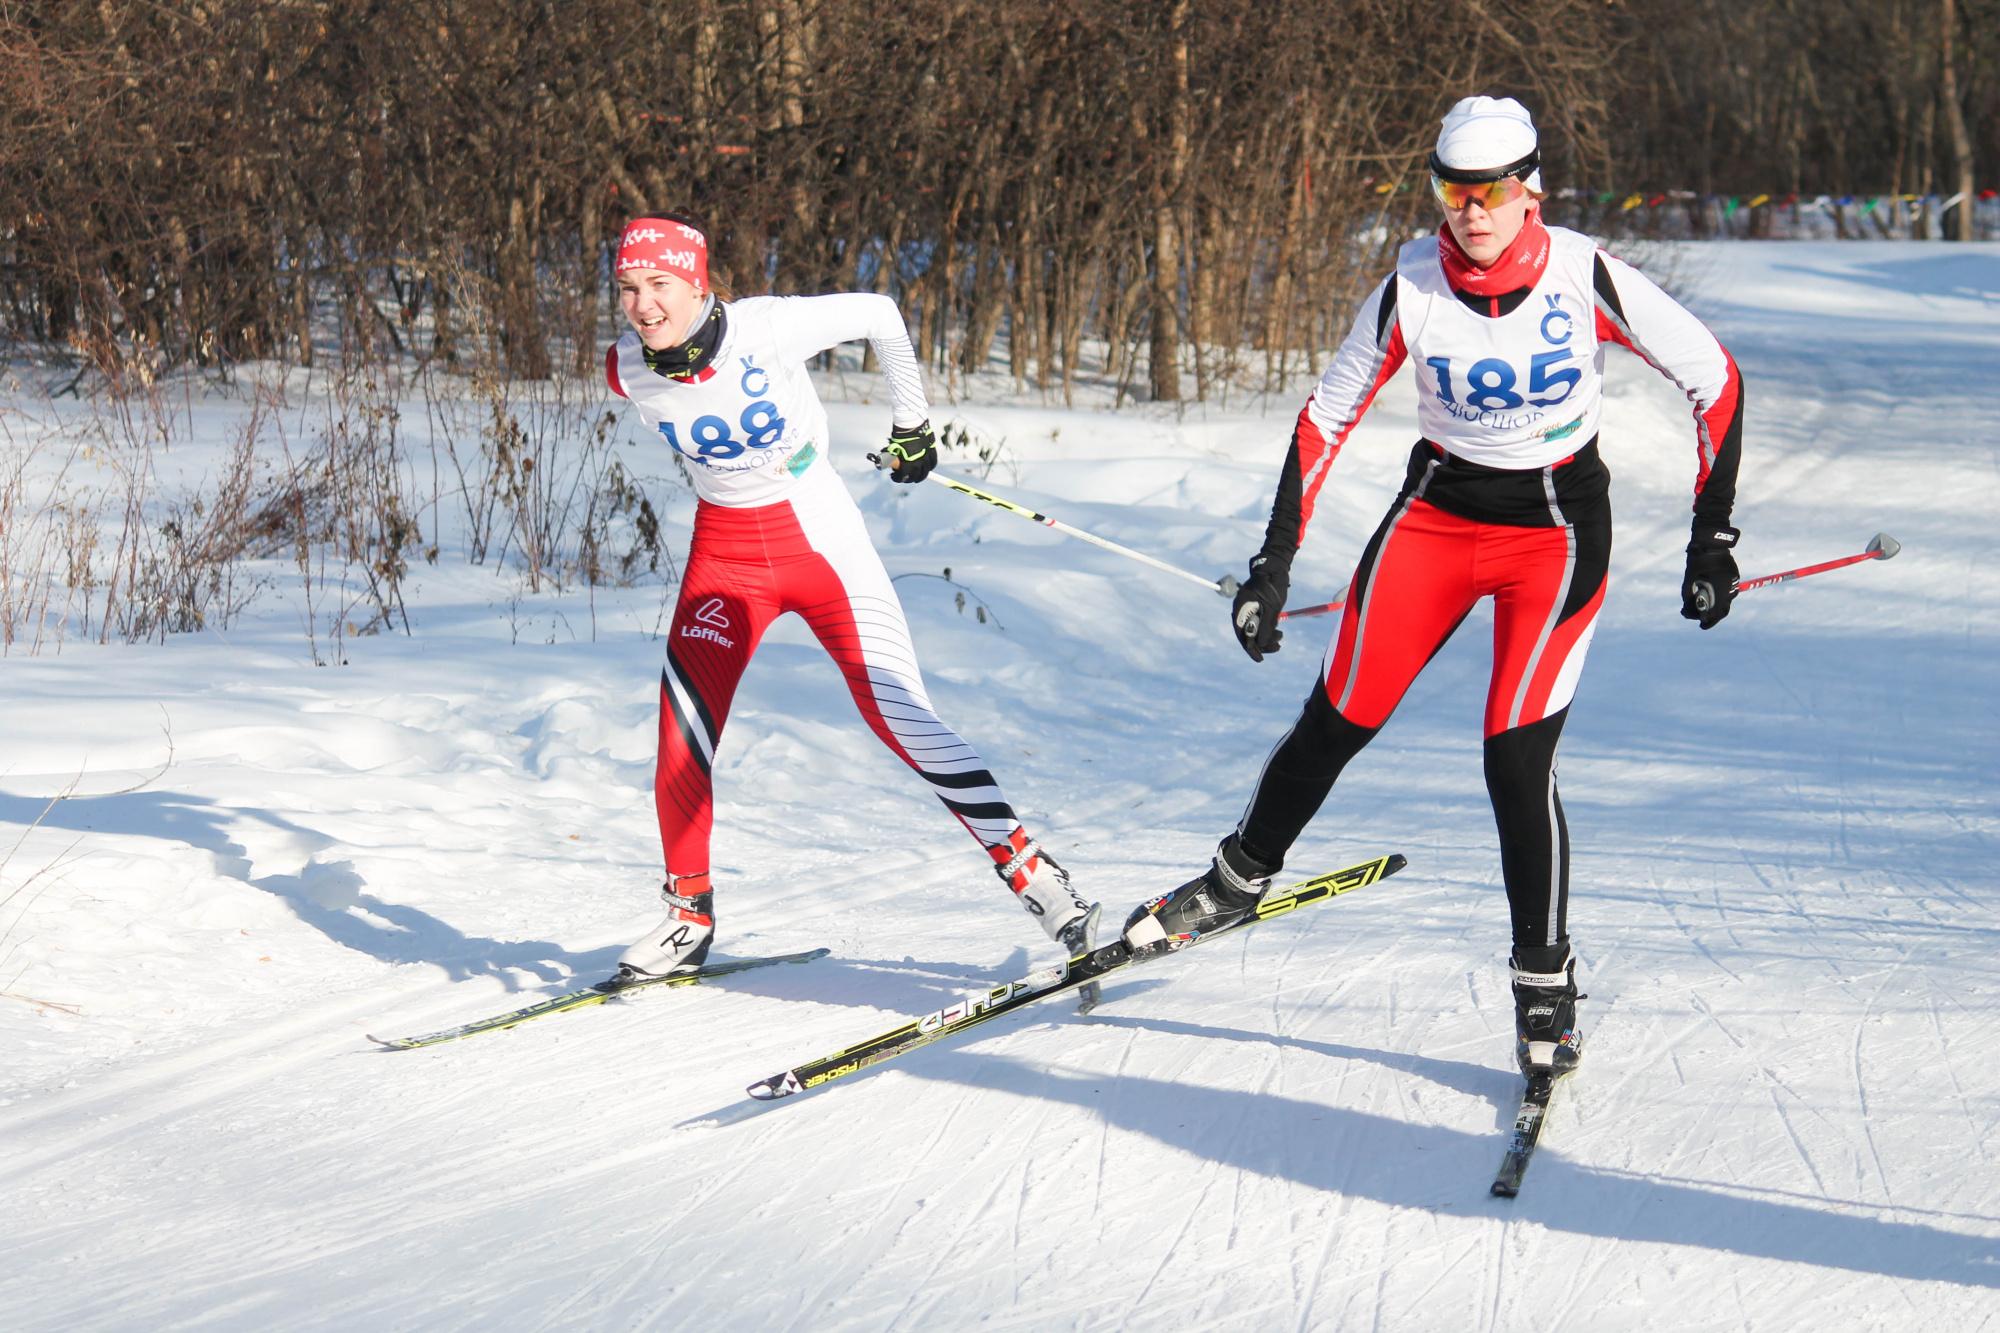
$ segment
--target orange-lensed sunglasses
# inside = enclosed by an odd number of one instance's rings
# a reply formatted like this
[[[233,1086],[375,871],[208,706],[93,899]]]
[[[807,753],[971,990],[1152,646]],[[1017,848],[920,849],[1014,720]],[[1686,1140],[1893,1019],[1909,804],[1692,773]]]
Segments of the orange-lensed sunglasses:
[[[1448,181],[1433,173],[1431,180],[1434,195],[1445,208],[1457,212],[1475,201],[1488,211],[1497,208],[1520,196],[1527,189],[1524,180],[1518,176],[1506,176],[1496,180],[1477,182]]]

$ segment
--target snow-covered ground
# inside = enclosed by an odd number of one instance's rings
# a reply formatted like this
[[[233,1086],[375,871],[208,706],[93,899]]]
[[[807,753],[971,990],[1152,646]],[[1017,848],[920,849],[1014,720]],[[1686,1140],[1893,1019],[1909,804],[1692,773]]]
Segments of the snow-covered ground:
[[[1300,875],[1399,849],[1410,869],[1379,886],[1126,976],[1088,1020],[1056,1001],[770,1109],[740,1115],[744,1084],[1021,973],[1051,955],[958,828],[859,723],[838,675],[797,621],[781,621],[747,676],[718,765],[719,957],[829,946],[830,958],[638,999],[419,1052],[381,1052],[364,1035],[426,1031],[596,979],[655,914],[658,848],[650,798],[661,587],[538,600],[450,557],[411,575],[413,633],[349,640],[347,666],[316,667],[282,585],[228,631],[0,660],[0,1328],[802,1328],[1980,1329],[2000,1323],[2000,247],[1743,243],[1680,251],[1678,284],[1734,351],[1748,380],[1739,559],[1746,577],[1857,551],[1879,529],[1902,540],[1901,558],[1747,594],[1710,634],[1676,614],[1693,454],[1685,404],[1637,360],[1613,352],[1604,435],[1619,523],[1611,596],[1562,750],[1590,1055],[1560,1096],[1520,1199],[1487,1197],[1514,1103],[1505,911],[1477,744],[1489,648],[1478,616],[1439,657],[1293,853]],[[1201,866],[1311,682],[1330,619],[1294,623],[1279,657],[1254,666],[1228,636],[1221,599],[936,487],[886,487],[861,458],[888,422],[853,372],[826,380],[844,471],[894,572],[903,591],[939,709],[982,749],[1017,805],[1113,917]],[[1214,409],[1064,410],[978,382],[948,414],[1000,451],[989,485],[1206,575],[1238,570],[1258,538],[1298,396]],[[1333,596],[1398,480],[1415,409],[1395,382],[1342,457],[1295,575],[1296,602]],[[238,403],[216,396],[185,456],[224,449]]]

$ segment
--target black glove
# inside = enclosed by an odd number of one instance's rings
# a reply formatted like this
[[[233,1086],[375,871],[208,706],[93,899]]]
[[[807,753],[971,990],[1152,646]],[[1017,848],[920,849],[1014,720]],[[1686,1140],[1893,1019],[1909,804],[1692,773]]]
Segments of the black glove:
[[[1703,630],[1709,630],[1727,616],[1735,593],[1739,574],[1732,550],[1741,533],[1733,528],[1696,526],[1686,549],[1686,567],[1682,584],[1682,617],[1698,621]]]
[[[896,427],[892,429],[884,453],[892,462],[891,482],[916,484],[925,479],[935,467],[937,459],[936,439],[930,424],[927,420],[912,427]]]
[[[1283,560],[1261,553],[1249,562],[1250,576],[1238,589],[1233,601],[1232,627],[1241,645],[1253,661],[1262,662],[1264,655],[1279,652],[1282,633],[1279,620],[1289,589],[1289,567]]]

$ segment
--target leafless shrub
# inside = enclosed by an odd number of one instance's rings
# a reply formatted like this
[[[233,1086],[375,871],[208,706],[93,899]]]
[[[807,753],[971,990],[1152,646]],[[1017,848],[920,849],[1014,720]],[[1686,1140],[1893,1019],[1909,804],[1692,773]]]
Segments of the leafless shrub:
[[[252,410],[216,477],[199,478],[191,489],[160,497],[159,467],[172,453],[180,415],[155,381],[126,380],[128,392],[104,392],[94,412],[71,430],[44,432],[28,444],[6,431],[8,459],[0,478],[0,650],[57,648],[70,636],[137,641],[208,627],[226,628],[248,603],[260,582],[242,569],[254,535],[246,526],[258,485],[257,444],[268,417]],[[56,461],[48,474],[36,475],[34,462],[45,454]]]

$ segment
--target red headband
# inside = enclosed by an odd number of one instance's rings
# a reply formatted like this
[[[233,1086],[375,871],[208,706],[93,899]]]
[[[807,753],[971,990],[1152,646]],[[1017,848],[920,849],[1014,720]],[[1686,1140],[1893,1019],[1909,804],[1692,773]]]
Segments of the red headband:
[[[621,237],[614,273],[635,269],[655,269],[680,275],[701,290],[707,287],[707,241],[699,230],[683,223],[657,218],[638,218],[627,224]]]

